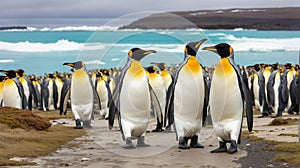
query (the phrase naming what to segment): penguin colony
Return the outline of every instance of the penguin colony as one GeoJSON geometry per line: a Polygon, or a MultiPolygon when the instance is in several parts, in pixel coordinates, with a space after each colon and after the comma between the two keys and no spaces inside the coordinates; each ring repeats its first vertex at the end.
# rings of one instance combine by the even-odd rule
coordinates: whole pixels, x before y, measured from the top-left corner
{"type": "Polygon", "coordinates": [[[13,70],[0,70],[6,76],[0,76],[0,105],[27,110],[39,110],[48,111],[59,109],[61,115],[67,112],[70,106],[76,123],[75,129],[91,128],[95,111],[98,111],[102,119],[108,120],[110,130],[112,129],[116,118],[127,149],[150,146],[145,143],[145,135],[151,116],[155,116],[157,122],[154,132],[171,131],[173,125],[178,142],[178,148],[182,149],[197,148],[205,148],[198,141],[201,129],[205,126],[207,115],[211,116],[212,123],[219,142],[219,148],[210,152],[215,153],[225,152],[230,153],[237,153],[237,145],[240,141],[243,114],[247,117],[248,131],[252,131],[253,123],[253,109],[260,111],[262,117],[272,116],[279,117],[284,112],[291,114],[299,114],[299,71],[299,65],[287,64],[283,65],[275,64],[271,65],[261,64],[245,67],[239,67],[234,60],[234,50],[230,45],[223,43],[201,49],[216,53],[221,58],[215,67],[203,67],[196,58],[199,49],[206,39],[188,43],[183,51],[185,59],[178,65],[169,67],[164,63],[152,62],[150,67],[143,67],[140,60],[147,56],[151,57],[157,51],[134,48],[129,50],[126,64],[123,68],[102,69],[87,71],[84,62],[80,61],[62,64],[71,67],[71,73],[59,73],[47,74],[42,77],[33,75],[27,76],[23,69],[13,70]],[[133,139],[137,139],[137,144],[133,145],[133,139]],[[230,143],[230,147],[228,149],[226,143],[230,143]]]}

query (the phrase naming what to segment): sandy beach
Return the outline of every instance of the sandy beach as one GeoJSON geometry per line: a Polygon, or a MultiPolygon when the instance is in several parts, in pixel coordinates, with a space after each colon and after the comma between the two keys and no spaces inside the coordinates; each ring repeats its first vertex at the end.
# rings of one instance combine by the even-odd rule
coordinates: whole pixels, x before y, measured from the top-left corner
{"type": "MultiPolygon", "coordinates": [[[[294,167],[286,163],[274,162],[273,158],[277,152],[263,151],[266,144],[259,142],[252,142],[244,138],[238,148],[238,152],[234,154],[229,154],[225,153],[215,154],[209,152],[218,147],[217,139],[213,132],[211,124],[203,128],[200,138],[200,143],[206,147],[202,149],[181,150],[177,148],[177,144],[174,132],[168,133],[147,133],[145,142],[151,145],[151,147],[137,148],[129,150],[122,148],[123,142],[117,125],[111,132],[107,128],[107,121],[95,119],[93,122],[93,129],[86,129],[87,135],[77,138],[66,144],[60,149],[53,153],[47,156],[43,156],[35,158],[13,158],[16,159],[22,159],[34,162],[38,164],[30,167],[121,167],[218,167],[294,167]]],[[[282,136],[282,132],[289,134],[296,134],[298,125],[284,126],[266,126],[275,118],[259,118],[255,115],[254,124],[253,135],[270,140],[274,140],[282,142],[297,142],[298,137],[282,136]]],[[[74,122],[70,119],[61,119],[53,122],[53,124],[60,124],[64,122],[66,126],[74,126],[74,122]]],[[[292,116],[286,115],[282,118],[297,118],[297,116],[292,116]]],[[[149,130],[154,126],[152,121],[148,129],[149,130]]],[[[246,125],[244,125],[244,130],[246,130],[246,125]]]]}

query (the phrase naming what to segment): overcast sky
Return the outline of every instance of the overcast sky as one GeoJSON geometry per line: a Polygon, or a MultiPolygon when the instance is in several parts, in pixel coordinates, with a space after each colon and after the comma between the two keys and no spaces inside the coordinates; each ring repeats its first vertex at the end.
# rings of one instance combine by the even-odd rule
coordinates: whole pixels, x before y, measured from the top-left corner
{"type": "Polygon", "coordinates": [[[0,7],[0,26],[20,25],[38,27],[53,27],[71,25],[90,25],[97,26],[104,24],[110,20],[127,14],[127,15],[135,12],[152,11],[175,11],[194,10],[215,9],[238,8],[276,7],[300,7],[300,0],[204,0],[128,0],[2,0],[0,7]]]}

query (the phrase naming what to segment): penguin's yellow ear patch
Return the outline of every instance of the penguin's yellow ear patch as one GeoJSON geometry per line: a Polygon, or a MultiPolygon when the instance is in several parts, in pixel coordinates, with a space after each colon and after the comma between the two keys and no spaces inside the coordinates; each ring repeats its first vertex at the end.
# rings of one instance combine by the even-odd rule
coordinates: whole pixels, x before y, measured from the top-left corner
{"type": "Polygon", "coordinates": [[[128,53],[129,57],[133,57],[132,56],[133,53],[131,49],[128,53]]]}
{"type": "Polygon", "coordinates": [[[229,50],[230,56],[233,52],[233,49],[230,45],[229,50]]]}

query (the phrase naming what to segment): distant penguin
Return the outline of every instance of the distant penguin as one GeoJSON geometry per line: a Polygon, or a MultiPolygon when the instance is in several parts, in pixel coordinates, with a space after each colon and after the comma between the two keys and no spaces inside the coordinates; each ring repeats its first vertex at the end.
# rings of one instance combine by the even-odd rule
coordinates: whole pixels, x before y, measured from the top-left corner
{"type": "Polygon", "coordinates": [[[106,75],[102,74],[102,72],[99,72],[97,76],[98,76],[98,79],[96,81],[96,90],[97,100],[99,101],[100,107],[100,114],[102,118],[108,118],[108,110],[109,92],[109,88],[106,82],[107,80],[107,79],[106,75]]]}
{"type": "Polygon", "coordinates": [[[19,109],[26,109],[27,105],[26,97],[24,93],[23,87],[21,83],[17,78],[17,73],[13,70],[6,71],[4,70],[0,70],[0,72],[1,72],[7,75],[7,79],[5,81],[3,89],[3,102],[5,106],[18,108],[19,109]]]}
{"type": "Polygon", "coordinates": [[[272,72],[269,78],[267,85],[268,97],[268,101],[273,111],[277,117],[282,116],[282,113],[287,105],[289,95],[286,83],[286,74],[283,73],[281,76],[281,70],[276,70],[272,72]]]}
{"type": "Polygon", "coordinates": [[[211,151],[211,153],[217,153],[224,152],[233,153],[237,152],[237,144],[240,138],[241,134],[242,124],[244,109],[244,100],[246,103],[246,110],[248,126],[248,129],[251,133],[252,129],[253,123],[252,100],[251,95],[242,78],[240,70],[236,65],[234,61],[234,55],[233,48],[229,45],[225,43],[221,43],[211,47],[206,47],[202,49],[212,51],[218,54],[221,58],[217,64],[212,78],[209,103],[210,113],[212,117],[213,125],[214,129],[219,141],[219,148],[211,151]],[[231,148],[227,149],[226,143],[231,143],[230,147],[231,148]]]}
{"type": "Polygon", "coordinates": [[[167,91],[169,87],[172,82],[172,76],[168,70],[166,69],[167,67],[168,66],[164,63],[158,63],[152,62],[151,64],[155,65],[156,66],[160,69],[160,72],[159,72],[163,78],[164,82],[164,84],[166,91],[167,91]]]}
{"type": "MultiPolygon", "coordinates": [[[[119,112],[119,124],[123,139],[126,143],[124,147],[127,149],[134,148],[132,141],[132,139],[137,138],[137,147],[148,146],[144,141],[146,130],[149,122],[152,105],[151,105],[156,97],[148,82],[148,78],[145,70],[140,62],[140,60],[149,54],[157,52],[153,50],[145,50],[138,48],[132,48],[128,53],[128,59],[125,66],[123,68],[119,80],[118,84],[115,89],[113,98],[112,99],[109,111],[109,128],[112,129],[114,121],[115,114],[119,112]]],[[[155,111],[160,111],[161,114],[161,109],[156,109],[155,111]]],[[[162,117],[160,115],[160,121],[162,121],[162,117]]],[[[158,103],[157,100],[156,98],[156,103],[158,103]]]]}
{"type": "Polygon", "coordinates": [[[26,98],[27,104],[26,102],[27,106],[26,109],[31,110],[32,110],[34,95],[34,90],[32,82],[27,78],[24,76],[26,75],[23,69],[20,69],[16,70],[16,71],[19,76],[18,78],[22,85],[23,86],[24,94],[26,98]]]}
{"type": "Polygon", "coordinates": [[[44,111],[49,111],[52,103],[53,103],[54,97],[53,95],[54,91],[54,85],[53,78],[54,78],[53,74],[47,74],[41,83],[41,109],[44,111]]]}
{"type": "Polygon", "coordinates": [[[298,94],[298,85],[300,85],[300,84],[296,83],[298,82],[298,72],[297,70],[295,76],[290,85],[290,87],[289,92],[291,101],[291,105],[288,110],[288,114],[294,114],[295,111],[298,115],[299,114],[299,110],[298,99],[300,99],[299,95],[298,94]]]}
{"type": "Polygon", "coordinates": [[[63,82],[61,78],[59,73],[57,72],[56,71],[54,78],[54,84],[56,87],[56,91],[57,89],[56,93],[53,94],[57,94],[56,98],[57,100],[53,103],[57,103],[55,105],[55,109],[59,109],[60,107],[60,103],[62,88],[64,83],[63,82]]]}
{"type": "MultiPolygon", "coordinates": [[[[75,125],[76,123],[75,129],[82,129],[83,127],[87,128],[91,128],[91,121],[94,105],[94,86],[90,77],[85,68],[85,64],[81,61],[76,61],[78,62],[70,63],[65,63],[62,65],[66,65],[74,68],[75,70],[72,74],[70,85],[70,87],[67,86],[63,87],[62,93],[66,94],[69,92],[63,89],[65,89],[71,88],[70,89],[70,96],[72,113],[73,113],[75,120],[75,125]],[[83,122],[83,125],[81,125],[81,122],[83,122]]],[[[62,95],[65,99],[68,98],[66,95],[62,95]]],[[[65,100],[61,100],[61,102],[65,102],[65,100]]],[[[67,103],[63,103],[64,106],[67,103]]],[[[65,108],[59,108],[62,110],[65,108]]]]}
{"type": "Polygon", "coordinates": [[[197,61],[196,55],[198,50],[201,45],[207,39],[205,39],[195,42],[191,42],[186,45],[184,52],[185,57],[183,61],[175,72],[175,76],[173,81],[170,87],[170,96],[168,99],[168,113],[174,113],[174,126],[176,133],[176,138],[179,142],[178,148],[182,149],[197,148],[205,148],[200,144],[198,142],[198,137],[199,135],[207,115],[206,107],[207,105],[205,101],[206,86],[203,75],[203,70],[201,64],[197,61]],[[191,139],[190,145],[188,145],[188,140],[191,139]]]}
{"type": "Polygon", "coordinates": [[[4,106],[3,105],[3,91],[5,79],[5,76],[2,76],[1,74],[0,79],[0,107],[4,106]]]}
{"type": "MultiPolygon", "coordinates": [[[[161,75],[154,66],[150,66],[145,68],[148,73],[149,81],[150,85],[152,88],[159,102],[162,112],[162,116],[164,119],[165,114],[166,100],[166,92],[163,78],[161,75]]],[[[159,132],[163,131],[162,126],[163,128],[163,123],[157,122],[156,128],[153,130],[151,131],[155,132],[159,132]]],[[[158,118],[157,119],[158,121],[158,118]]]]}

